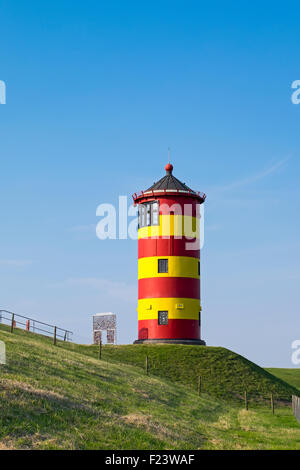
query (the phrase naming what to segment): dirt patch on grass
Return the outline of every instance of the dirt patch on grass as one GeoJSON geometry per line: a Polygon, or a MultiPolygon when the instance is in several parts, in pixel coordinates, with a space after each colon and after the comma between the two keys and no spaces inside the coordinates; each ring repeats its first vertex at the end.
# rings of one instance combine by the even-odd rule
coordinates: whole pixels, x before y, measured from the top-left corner
{"type": "Polygon", "coordinates": [[[123,416],[123,420],[128,423],[137,425],[138,426],[147,426],[147,424],[151,421],[152,417],[148,415],[146,415],[135,413],[131,413],[133,414],[128,414],[130,415],[123,416]]]}
{"type": "Polygon", "coordinates": [[[220,416],[217,422],[215,422],[216,429],[217,428],[221,430],[226,430],[230,429],[231,425],[230,419],[229,416],[223,416],[225,415],[221,416],[220,416]]]}
{"type": "Polygon", "coordinates": [[[214,438],[209,441],[212,445],[214,448],[219,449],[223,449],[223,445],[224,445],[222,440],[220,439],[218,439],[214,438]]]}
{"type": "Polygon", "coordinates": [[[255,412],[250,410],[247,410],[243,409],[238,412],[238,422],[242,430],[248,432],[252,432],[252,431],[265,433],[266,429],[260,424],[259,423],[259,418],[255,412]]]}
{"type": "Polygon", "coordinates": [[[2,441],[0,441],[0,451],[5,450],[12,450],[15,448],[12,445],[6,444],[2,441]]]}
{"type": "Polygon", "coordinates": [[[5,450],[29,450],[42,448],[46,445],[49,446],[56,447],[57,438],[52,438],[48,435],[41,435],[40,433],[36,433],[31,435],[26,434],[20,435],[14,437],[6,438],[0,442],[0,451],[5,450]]]}
{"type": "Polygon", "coordinates": [[[151,415],[145,415],[141,413],[132,413],[122,417],[125,422],[129,424],[144,428],[144,429],[152,434],[173,439],[175,436],[175,432],[170,430],[162,423],[155,421],[151,415]]]}
{"type": "MultiPolygon", "coordinates": [[[[137,413],[131,413],[122,417],[122,420],[126,423],[134,426],[142,428],[147,432],[154,436],[159,436],[161,440],[165,440],[169,441],[169,445],[178,446],[178,442],[183,441],[190,442],[189,432],[188,428],[183,430],[182,426],[177,426],[177,423],[174,421],[170,421],[169,423],[159,422],[151,415],[147,414],[137,413]]],[[[205,442],[203,436],[199,431],[198,435],[199,443],[205,442]]]]}
{"type": "Polygon", "coordinates": [[[45,390],[38,388],[34,387],[27,383],[14,380],[11,380],[3,379],[1,380],[0,381],[0,389],[3,388],[18,389],[31,394],[38,395],[43,398],[60,400],[64,400],[66,398],[62,395],[56,392],[49,390],[45,390]]]}
{"type": "Polygon", "coordinates": [[[149,393],[143,391],[138,389],[136,389],[132,387],[133,388],[131,388],[133,392],[138,394],[142,396],[144,398],[150,398],[150,397],[149,393]]]}
{"type": "Polygon", "coordinates": [[[27,383],[14,380],[2,379],[4,380],[0,380],[0,391],[3,390],[20,390],[21,393],[28,394],[36,398],[41,399],[46,399],[49,403],[54,403],[64,408],[73,409],[83,410],[100,417],[102,415],[101,411],[95,409],[91,406],[90,401],[86,400],[84,403],[82,396],[80,399],[80,402],[73,400],[54,391],[37,388],[27,383]]]}

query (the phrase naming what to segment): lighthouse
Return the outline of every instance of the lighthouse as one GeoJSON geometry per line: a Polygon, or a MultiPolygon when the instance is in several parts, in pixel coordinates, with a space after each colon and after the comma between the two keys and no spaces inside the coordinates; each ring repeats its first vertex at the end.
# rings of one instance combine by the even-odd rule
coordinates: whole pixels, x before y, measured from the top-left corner
{"type": "Polygon", "coordinates": [[[205,345],[201,337],[200,269],[200,206],[205,200],[205,194],[194,191],[174,176],[172,164],[168,163],[165,167],[166,174],[161,179],[146,190],[133,195],[134,204],[138,206],[138,338],[134,344],[147,343],[167,343],[205,345]]]}

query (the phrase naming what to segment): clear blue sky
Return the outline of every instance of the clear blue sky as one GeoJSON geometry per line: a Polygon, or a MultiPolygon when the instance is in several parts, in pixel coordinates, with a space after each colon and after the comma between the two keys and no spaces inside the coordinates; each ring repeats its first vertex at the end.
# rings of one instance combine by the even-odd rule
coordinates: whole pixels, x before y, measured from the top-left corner
{"type": "Polygon", "coordinates": [[[300,227],[299,150],[300,106],[291,103],[291,83],[299,77],[299,7],[285,2],[91,1],[0,1],[0,77],[7,85],[7,105],[0,105],[1,173],[0,306],[66,327],[74,331],[76,341],[91,342],[92,313],[110,311],[118,314],[120,343],[127,343],[137,339],[137,245],[133,240],[100,241],[95,236],[96,208],[102,202],[115,203],[120,195],[129,195],[150,185],[163,175],[169,145],[175,175],[190,186],[207,194],[205,238],[202,260],[203,337],[209,345],[225,346],[264,366],[291,366],[291,341],[300,338],[299,296],[300,292],[300,227]]]}

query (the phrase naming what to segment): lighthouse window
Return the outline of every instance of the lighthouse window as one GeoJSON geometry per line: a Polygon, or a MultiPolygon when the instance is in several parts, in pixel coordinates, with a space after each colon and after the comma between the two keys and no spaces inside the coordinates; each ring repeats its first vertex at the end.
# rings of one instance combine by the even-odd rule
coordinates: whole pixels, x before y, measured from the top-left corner
{"type": "Polygon", "coordinates": [[[152,205],[152,225],[159,225],[159,204],[158,202],[154,202],[152,205]]]}
{"type": "Polygon", "coordinates": [[[158,259],[158,273],[168,273],[168,259],[158,259]]]}
{"type": "Polygon", "coordinates": [[[199,313],[199,326],[201,326],[201,310],[199,313]]]}
{"type": "Polygon", "coordinates": [[[151,225],[151,204],[147,204],[146,217],[146,225],[149,226],[151,225]]]}
{"type": "Polygon", "coordinates": [[[139,205],[139,210],[138,214],[139,218],[139,228],[142,227],[146,226],[145,220],[146,212],[146,206],[144,204],[140,204],[142,205],[139,205]]]}
{"type": "Polygon", "coordinates": [[[200,261],[198,261],[198,276],[200,276],[200,261]]]}
{"type": "Polygon", "coordinates": [[[148,203],[139,205],[138,216],[138,218],[139,228],[147,226],[158,225],[159,225],[159,201],[148,203]]]}
{"type": "Polygon", "coordinates": [[[158,311],[158,324],[161,325],[168,325],[168,311],[158,311]]]}

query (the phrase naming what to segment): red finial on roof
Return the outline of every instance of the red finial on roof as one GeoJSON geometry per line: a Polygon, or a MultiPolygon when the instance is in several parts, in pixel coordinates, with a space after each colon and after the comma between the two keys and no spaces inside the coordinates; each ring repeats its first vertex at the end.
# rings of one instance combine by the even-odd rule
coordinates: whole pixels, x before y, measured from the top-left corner
{"type": "Polygon", "coordinates": [[[166,173],[168,174],[172,174],[173,169],[173,165],[170,163],[168,163],[165,167],[166,173]]]}

